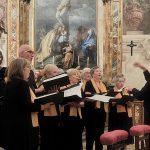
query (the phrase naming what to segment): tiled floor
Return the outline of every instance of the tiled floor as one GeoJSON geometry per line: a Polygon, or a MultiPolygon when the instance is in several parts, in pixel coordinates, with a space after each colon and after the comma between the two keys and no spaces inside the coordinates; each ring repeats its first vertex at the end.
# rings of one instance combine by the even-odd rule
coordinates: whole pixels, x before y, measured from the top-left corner
{"type": "MultiPolygon", "coordinates": [[[[134,145],[129,145],[127,148],[127,150],[135,150],[134,147],[134,145]]],[[[103,150],[107,150],[107,148],[108,147],[104,146],[103,150]]],[[[0,150],[5,150],[2,148],[0,148],[0,150]]],[[[83,150],[85,150],[84,148],[83,150]]]]}
{"type": "MultiPolygon", "coordinates": [[[[133,143],[132,145],[128,145],[127,148],[127,150],[135,150],[133,143]]],[[[103,150],[107,150],[107,147],[105,146],[104,145],[103,150]]],[[[82,146],[84,147],[83,150],[87,150],[85,148],[85,145],[82,146]]],[[[94,149],[94,148],[93,147],[93,149],[94,149]]]]}
{"type": "MultiPolygon", "coordinates": [[[[83,132],[83,150],[87,150],[85,148],[85,132],[83,132]]],[[[132,145],[128,145],[127,148],[127,150],[135,150],[133,143],[132,145]]],[[[103,150],[107,150],[107,148],[108,147],[104,146],[103,150]]],[[[0,148],[0,150],[5,150],[1,148],[0,148]]],[[[93,149],[94,149],[94,148],[93,147],[93,149]]]]}

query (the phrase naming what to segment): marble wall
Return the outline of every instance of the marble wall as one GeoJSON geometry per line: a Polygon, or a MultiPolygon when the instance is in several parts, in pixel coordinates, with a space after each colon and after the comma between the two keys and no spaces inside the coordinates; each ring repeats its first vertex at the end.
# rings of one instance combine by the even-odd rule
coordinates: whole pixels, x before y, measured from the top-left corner
{"type": "Polygon", "coordinates": [[[142,70],[133,66],[133,63],[137,61],[144,64],[149,70],[150,68],[150,34],[149,17],[147,17],[150,11],[150,5],[149,1],[143,0],[146,2],[142,3],[141,2],[141,1],[136,0],[131,2],[131,1],[126,0],[124,1],[123,10],[123,39],[122,46],[123,50],[122,53],[123,57],[122,64],[122,71],[125,75],[126,76],[127,84],[140,89],[145,83],[145,81],[142,70]],[[133,47],[133,56],[131,56],[131,48],[127,46],[132,41],[134,41],[132,42],[138,46],[133,47]]]}

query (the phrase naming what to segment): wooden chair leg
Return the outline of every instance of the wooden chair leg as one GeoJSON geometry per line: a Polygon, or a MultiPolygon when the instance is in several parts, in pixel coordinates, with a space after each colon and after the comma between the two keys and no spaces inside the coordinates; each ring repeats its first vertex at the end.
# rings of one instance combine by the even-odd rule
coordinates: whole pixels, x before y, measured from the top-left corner
{"type": "Polygon", "coordinates": [[[144,135],[146,136],[145,142],[146,148],[148,150],[149,148],[149,134],[144,135]]]}
{"type": "Polygon", "coordinates": [[[135,136],[135,150],[139,150],[139,137],[137,136],[135,136]]]}

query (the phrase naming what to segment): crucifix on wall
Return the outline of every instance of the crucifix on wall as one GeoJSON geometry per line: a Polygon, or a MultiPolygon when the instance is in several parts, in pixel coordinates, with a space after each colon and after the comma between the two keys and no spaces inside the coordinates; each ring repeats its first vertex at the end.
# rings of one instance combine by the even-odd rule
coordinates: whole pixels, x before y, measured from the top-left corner
{"type": "Polygon", "coordinates": [[[126,46],[129,46],[131,49],[131,57],[133,54],[133,47],[138,45],[135,44],[134,45],[132,40],[131,43],[126,46]]]}

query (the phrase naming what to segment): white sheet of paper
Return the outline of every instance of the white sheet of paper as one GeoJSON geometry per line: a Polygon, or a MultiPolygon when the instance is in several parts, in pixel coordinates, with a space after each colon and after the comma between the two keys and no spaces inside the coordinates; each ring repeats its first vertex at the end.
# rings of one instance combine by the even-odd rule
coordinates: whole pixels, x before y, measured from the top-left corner
{"type": "Polygon", "coordinates": [[[81,88],[82,84],[81,82],[79,85],[72,88],[68,89],[64,91],[64,97],[67,97],[75,95],[80,96],[78,97],[82,98],[81,92],[81,88]]]}
{"type": "Polygon", "coordinates": [[[95,95],[91,97],[86,97],[89,99],[97,101],[105,102],[109,102],[109,100],[115,98],[113,97],[102,95],[95,94],[95,95]]]}

